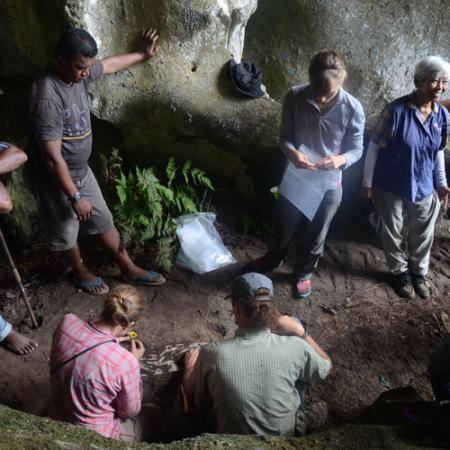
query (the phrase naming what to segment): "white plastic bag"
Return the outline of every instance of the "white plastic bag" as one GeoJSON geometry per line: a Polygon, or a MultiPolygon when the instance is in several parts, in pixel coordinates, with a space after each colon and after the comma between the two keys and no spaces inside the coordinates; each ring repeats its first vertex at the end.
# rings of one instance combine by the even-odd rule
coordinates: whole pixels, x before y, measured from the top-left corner
{"type": "Polygon", "coordinates": [[[177,227],[176,232],[180,242],[181,246],[180,250],[177,256],[176,263],[180,267],[188,269],[198,274],[203,274],[226,266],[235,263],[235,259],[223,243],[221,238],[214,226],[215,217],[215,213],[198,213],[180,216],[175,220],[177,227]]]}

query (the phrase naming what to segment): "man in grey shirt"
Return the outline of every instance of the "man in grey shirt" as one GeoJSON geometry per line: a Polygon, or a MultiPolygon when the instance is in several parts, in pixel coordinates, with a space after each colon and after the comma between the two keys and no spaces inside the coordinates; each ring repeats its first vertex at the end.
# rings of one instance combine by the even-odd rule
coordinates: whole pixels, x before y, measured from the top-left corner
{"type": "Polygon", "coordinates": [[[85,30],[73,28],[63,33],[56,46],[55,59],[51,67],[33,83],[28,109],[28,118],[31,141],[27,147],[30,162],[26,170],[26,178],[37,202],[41,217],[52,250],[64,253],[73,271],[77,286],[90,294],[105,294],[109,289],[102,279],[91,272],[83,263],[78,243],[78,232],[96,236],[100,242],[112,255],[119,266],[124,280],[143,285],[158,285],[164,283],[164,277],[157,272],[145,270],[135,265],[121,242],[119,234],[113,223],[112,216],[104,200],[95,177],[88,165],[92,144],[92,136],[88,97],[89,85],[103,75],[113,74],[134,64],[149,59],[156,54],[157,31],[152,29],[143,31],[141,47],[138,51],[97,60],[97,45],[93,37],[85,30]]]}
{"type": "Polygon", "coordinates": [[[270,279],[259,273],[248,273],[234,280],[232,292],[233,311],[238,328],[233,338],[220,342],[210,343],[187,354],[183,383],[187,397],[196,405],[204,404],[206,398],[211,402],[219,433],[278,435],[290,436],[305,433],[300,417],[304,417],[303,393],[306,384],[322,380],[327,376],[331,368],[331,359],[308,334],[298,319],[278,314],[273,305],[273,287],[270,279]]]}

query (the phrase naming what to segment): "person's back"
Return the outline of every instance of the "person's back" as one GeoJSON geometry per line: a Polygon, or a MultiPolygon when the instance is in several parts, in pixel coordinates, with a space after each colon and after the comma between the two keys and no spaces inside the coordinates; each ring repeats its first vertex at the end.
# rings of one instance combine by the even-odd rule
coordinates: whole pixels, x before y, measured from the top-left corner
{"type": "Polygon", "coordinates": [[[220,433],[281,435],[290,436],[304,433],[305,423],[299,423],[298,410],[303,408],[301,397],[306,384],[325,379],[331,367],[330,359],[306,332],[299,321],[287,316],[280,316],[272,304],[273,288],[270,279],[261,274],[249,273],[236,279],[233,288],[233,311],[238,328],[234,338],[225,341],[207,344],[199,350],[189,352],[187,356],[183,385],[188,398],[201,408],[211,402],[216,422],[216,431],[220,433]],[[270,323],[275,328],[275,332],[270,331],[270,323]]]}
{"type": "Polygon", "coordinates": [[[136,358],[127,350],[119,345],[115,337],[109,333],[83,321],[73,314],[67,314],[54,334],[51,357],[50,371],[57,371],[51,375],[51,393],[50,414],[52,418],[65,421],[94,430],[103,435],[118,438],[120,431],[120,411],[124,420],[138,414],[141,406],[141,384],[139,364],[136,358]],[[84,350],[98,344],[99,345],[57,369],[58,366],[84,350]],[[123,399],[123,388],[125,384],[128,392],[134,392],[134,404],[128,404],[128,399],[133,397],[128,394],[123,399]]]}
{"type": "Polygon", "coordinates": [[[325,378],[329,369],[329,363],[318,364],[312,349],[303,339],[293,336],[280,336],[272,333],[267,329],[258,330],[239,328],[236,333],[236,337],[227,341],[209,344],[202,349],[201,374],[212,401],[214,413],[217,420],[217,432],[222,433],[287,435],[294,435],[296,423],[296,413],[301,404],[298,388],[298,382],[310,383],[325,378]]]}

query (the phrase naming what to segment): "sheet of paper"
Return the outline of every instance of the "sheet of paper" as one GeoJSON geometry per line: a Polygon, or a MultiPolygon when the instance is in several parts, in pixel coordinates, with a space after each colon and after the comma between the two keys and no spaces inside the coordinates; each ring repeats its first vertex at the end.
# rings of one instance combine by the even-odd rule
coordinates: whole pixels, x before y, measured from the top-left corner
{"type": "MultiPolygon", "coordinates": [[[[327,171],[329,170],[318,170],[314,171],[306,169],[298,169],[289,161],[280,188],[280,193],[295,206],[311,221],[314,217],[327,190],[336,188],[340,179],[340,170],[327,171]]],[[[316,162],[323,158],[302,144],[299,150],[307,155],[311,162],[316,162]]]]}

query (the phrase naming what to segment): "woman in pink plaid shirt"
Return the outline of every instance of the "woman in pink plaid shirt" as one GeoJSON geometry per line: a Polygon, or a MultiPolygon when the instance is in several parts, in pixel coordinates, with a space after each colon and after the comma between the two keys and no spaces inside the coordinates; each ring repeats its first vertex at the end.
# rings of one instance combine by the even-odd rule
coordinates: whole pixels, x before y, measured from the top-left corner
{"type": "Polygon", "coordinates": [[[140,341],[132,339],[129,351],[119,343],[129,339],[128,333],[134,326],[143,309],[143,297],[134,287],[122,286],[114,290],[107,298],[99,320],[92,323],[85,322],[73,314],[67,314],[54,333],[51,353],[50,368],[51,383],[50,417],[93,430],[104,436],[122,440],[137,441],[143,438],[143,425],[137,417],[141,410],[142,396],[142,386],[139,362],[144,353],[144,344],[140,341]]]}

